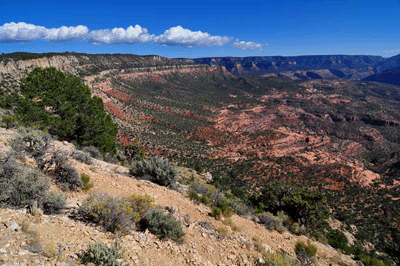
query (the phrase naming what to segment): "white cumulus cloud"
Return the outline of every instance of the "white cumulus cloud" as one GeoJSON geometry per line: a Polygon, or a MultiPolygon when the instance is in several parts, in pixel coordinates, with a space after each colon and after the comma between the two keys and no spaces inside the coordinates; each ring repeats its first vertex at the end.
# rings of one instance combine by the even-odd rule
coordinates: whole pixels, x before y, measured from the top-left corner
{"type": "Polygon", "coordinates": [[[400,49],[392,49],[390,50],[385,50],[382,52],[387,53],[396,53],[400,52],[400,49]]]}
{"type": "Polygon", "coordinates": [[[81,38],[85,36],[89,31],[87,27],[81,25],[74,27],[69,27],[63,26],[59,28],[53,28],[49,29],[42,26],[37,26],[32,24],[28,24],[23,22],[16,23],[12,22],[10,23],[6,23],[2,26],[0,26],[0,41],[4,42],[21,41],[43,40],[50,41],[67,41],[76,40],[81,38]]]}
{"type": "Polygon", "coordinates": [[[87,36],[87,41],[97,44],[102,44],[100,43],[109,44],[119,44],[126,43],[124,44],[145,43],[151,41],[155,38],[153,34],[149,34],[147,29],[143,28],[139,25],[134,25],[136,27],[130,26],[126,29],[120,28],[114,28],[111,30],[107,29],[91,31],[87,36]]]}
{"type": "MultiPolygon", "coordinates": [[[[162,34],[157,36],[149,33],[147,29],[140,26],[141,25],[130,26],[126,28],[119,28],[92,30],[90,31],[87,26],[80,25],[76,26],[62,26],[58,28],[48,28],[23,22],[11,22],[0,26],[0,42],[25,42],[35,40],[42,40],[52,42],[63,42],[77,40],[88,42],[94,45],[109,44],[133,44],[150,42],[157,44],[171,46],[198,47],[223,46],[232,41],[234,37],[216,35],[212,35],[207,32],[187,30],[181,26],[172,27],[168,29],[162,34]]],[[[229,47],[245,50],[261,50],[266,44],[251,42],[245,42],[238,39],[229,47]]]]}
{"type": "Polygon", "coordinates": [[[189,47],[202,46],[206,47],[211,46],[222,46],[231,41],[232,39],[231,37],[223,36],[213,36],[206,32],[196,31],[192,31],[188,29],[183,28],[180,26],[175,26],[177,27],[172,27],[164,32],[165,33],[154,38],[154,43],[172,46],[184,46],[189,47]]]}
{"type": "Polygon", "coordinates": [[[262,48],[267,44],[253,42],[249,42],[241,41],[238,39],[236,39],[234,43],[229,47],[233,48],[237,48],[243,50],[262,50],[262,48]]]}

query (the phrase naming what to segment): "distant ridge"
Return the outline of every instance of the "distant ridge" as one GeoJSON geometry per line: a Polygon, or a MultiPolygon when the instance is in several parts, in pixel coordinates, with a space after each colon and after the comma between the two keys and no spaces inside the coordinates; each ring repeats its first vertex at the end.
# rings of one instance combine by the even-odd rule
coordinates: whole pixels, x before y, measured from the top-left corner
{"type": "Polygon", "coordinates": [[[372,81],[389,84],[393,85],[400,86],[400,67],[397,67],[397,68],[384,71],[380,73],[375,74],[365,78],[364,80],[367,81],[372,81]]]}
{"type": "Polygon", "coordinates": [[[259,75],[270,73],[277,73],[285,71],[295,71],[318,70],[326,69],[331,70],[339,70],[341,71],[350,69],[363,70],[371,69],[375,66],[386,60],[380,56],[358,55],[307,55],[305,56],[271,56],[249,57],[210,57],[191,59],[180,59],[186,62],[192,62],[196,64],[203,64],[224,66],[232,73],[240,76],[259,75]]]}

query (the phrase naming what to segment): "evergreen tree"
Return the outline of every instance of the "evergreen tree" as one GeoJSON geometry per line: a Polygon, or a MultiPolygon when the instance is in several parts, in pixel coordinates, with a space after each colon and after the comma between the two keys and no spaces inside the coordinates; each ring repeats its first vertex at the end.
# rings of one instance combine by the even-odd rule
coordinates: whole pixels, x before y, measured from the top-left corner
{"type": "Polygon", "coordinates": [[[118,130],[117,125],[113,122],[111,117],[105,112],[103,102],[101,98],[95,96],[91,98],[91,92],[89,87],[83,84],[79,78],[71,74],[66,74],[52,67],[44,69],[38,68],[29,73],[27,77],[21,79],[21,84],[20,88],[22,96],[18,103],[17,112],[21,121],[27,125],[35,125],[42,129],[48,129],[49,133],[58,136],[60,140],[66,140],[74,143],[78,145],[89,146],[95,146],[103,153],[116,154],[116,135],[118,130]]]}

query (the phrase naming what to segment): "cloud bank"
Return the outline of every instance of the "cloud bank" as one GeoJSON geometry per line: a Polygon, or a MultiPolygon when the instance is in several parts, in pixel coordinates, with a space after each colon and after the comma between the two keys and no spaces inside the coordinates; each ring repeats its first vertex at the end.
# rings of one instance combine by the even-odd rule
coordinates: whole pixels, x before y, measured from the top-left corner
{"type": "MultiPolygon", "coordinates": [[[[234,37],[216,35],[212,35],[206,32],[198,31],[192,31],[181,26],[172,27],[168,29],[162,34],[157,36],[149,33],[147,29],[140,26],[141,25],[129,26],[127,29],[119,28],[94,30],[90,31],[88,27],[80,25],[69,27],[63,26],[59,28],[48,28],[22,22],[15,23],[11,22],[0,26],[0,42],[26,42],[36,40],[43,40],[51,42],[62,42],[78,40],[88,42],[96,45],[105,44],[135,44],[151,42],[157,44],[171,46],[196,47],[200,47],[223,46],[232,41],[234,37]]],[[[240,41],[237,39],[230,47],[245,50],[261,50],[264,44],[258,43],[240,41]]]]}
{"type": "Polygon", "coordinates": [[[36,40],[44,40],[54,42],[56,41],[59,42],[77,40],[83,38],[88,34],[89,30],[86,26],[81,25],[74,27],[69,27],[63,26],[59,28],[54,28],[48,29],[44,27],[26,23],[22,22],[17,23],[11,22],[12,23],[7,23],[0,27],[0,42],[22,42],[36,40]]]}
{"type": "Polygon", "coordinates": [[[154,38],[154,43],[167,45],[174,46],[184,46],[188,47],[203,46],[222,46],[231,41],[233,37],[221,36],[213,36],[208,33],[206,33],[199,31],[194,32],[190,30],[182,28],[181,26],[177,26],[169,29],[164,32],[165,33],[154,38]]]}
{"type": "Polygon", "coordinates": [[[266,44],[251,42],[240,41],[239,39],[236,39],[234,43],[229,47],[233,48],[237,48],[243,50],[262,50],[262,49],[266,44]]]}
{"type": "Polygon", "coordinates": [[[389,50],[384,50],[383,53],[396,53],[400,52],[400,49],[393,49],[389,50]]]}
{"type": "Polygon", "coordinates": [[[122,28],[115,28],[111,30],[107,29],[101,30],[95,30],[88,33],[85,39],[89,42],[100,44],[121,44],[125,43],[126,44],[145,43],[154,40],[154,35],[149,34],[147,29],[143,28],[139,25],[135,25],[135,27],[129,26],[126,30],[122,28]]]}

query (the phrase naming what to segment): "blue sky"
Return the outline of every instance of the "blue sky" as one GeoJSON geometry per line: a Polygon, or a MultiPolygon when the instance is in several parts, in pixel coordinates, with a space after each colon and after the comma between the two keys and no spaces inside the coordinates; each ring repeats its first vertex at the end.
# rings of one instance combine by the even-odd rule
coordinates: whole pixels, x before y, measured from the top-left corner
{"type": "Polygon", "coordinates": [[[153,54],[169,57],[244,56],[354,54],[380,55],[386,57],[400,54],[400,0],[383,0],[379,1],[361,0],[338,0],[318,1],[314,0],[296,1],[289,0],[277,1],[194,1],[134,1],[128,2],[118,1],[86,0],[58,1],[54,0],[34,1],[21,0],[21,1],[0,1],[0,53],[22,52],[58,52],[71,51],[87,53],[129,53],[142,55],[153,54]]]}

